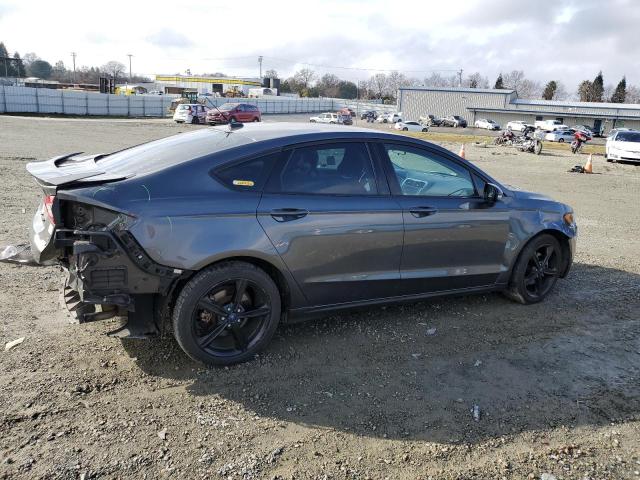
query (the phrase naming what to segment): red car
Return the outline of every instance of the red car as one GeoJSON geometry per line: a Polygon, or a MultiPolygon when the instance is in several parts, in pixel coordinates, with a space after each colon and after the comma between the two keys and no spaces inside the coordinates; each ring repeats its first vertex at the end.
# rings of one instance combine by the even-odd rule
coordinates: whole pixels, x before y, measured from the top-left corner
{"type": "Polygon", "coordinates": [[[255,105],[239,103],[226,103],[216,108],[214,107],[210,109],[207,114],[206,121],[211,125],[228,123],[232,121],[239,122],[261,122],[261,112],[255,105]]]}

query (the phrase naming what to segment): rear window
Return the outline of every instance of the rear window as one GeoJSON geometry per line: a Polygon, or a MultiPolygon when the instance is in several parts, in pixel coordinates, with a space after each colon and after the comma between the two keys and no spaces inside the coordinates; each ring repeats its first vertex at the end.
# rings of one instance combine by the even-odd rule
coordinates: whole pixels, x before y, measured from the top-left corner
{"type": "Polygon", "coordinates": [[[632,142],[640,142],[640,132],[619,132],[615,138],[615,141],[632,142]]]}
{"type": "Polygon", "coordinates": [[[172,136],[119,151],[97,160],[97,164],[100,169],[104,169],[107,173],[120,174],[144,174],[152,172],[193,159],[250,143],[252,139],[238,133],[230,133],[225,130],[210,128],[172,136]]]}
{"type": "Polygon", "coordinates": [[[178,110],[188,110],[192,107],[189,105],[182,104],[178,106],[178,110]]]}

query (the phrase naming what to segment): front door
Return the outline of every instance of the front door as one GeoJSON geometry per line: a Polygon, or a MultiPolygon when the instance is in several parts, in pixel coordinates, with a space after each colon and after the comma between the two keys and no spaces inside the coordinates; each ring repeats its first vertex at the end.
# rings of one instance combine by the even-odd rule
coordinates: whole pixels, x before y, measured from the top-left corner
{"type": "Polygon", "coordinates": [[[365,142],[339,142],[299,147],[290,151],[272,173],[258,208],[258,220],[305,295],[310,305],[316,306],[389,297],[397,294],[403,238],[403,223],[401,210],[385,189],[386,183],[375,171],[365,142]]]}
{"type": "Polygon", "coordinates": [[[402,206],[405,229],[404,247],[401,263],[401,275],[404,294],[417,294],[494,285],[499,273],[505,269],[505,251],[509,230],[509,210],[501,201],[489,206],[479,193],[485,187],[482,179],[462,162],[440,151],[398,143],[387,143],[378,145],[380,154],[386,163],[390,185],[394,199],[402,206]]]}

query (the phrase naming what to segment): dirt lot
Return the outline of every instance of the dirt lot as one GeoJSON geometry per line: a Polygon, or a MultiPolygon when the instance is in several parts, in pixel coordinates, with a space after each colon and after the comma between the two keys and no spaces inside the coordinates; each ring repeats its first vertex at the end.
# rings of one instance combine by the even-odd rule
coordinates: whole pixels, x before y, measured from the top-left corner
{"type": "MultiPolygon", "coordinates": [[[[116,326],[112,321],[79,326],[70,324],[57,304],[61,275],[57,268],[32,268],[0,264],[0,343],[24,337],[24,343],[0,355],[0,478],[89,478],[496,479],[556,478],[561,479],[639,479],[640,470],[640,167],[607,163],[600,157],[594,158],[595,175],[570,174],[568,168],[585,160],[559,151],[543,151],[543,155],[517,154],[508,148],[467,146],[467,157],[501,180],[550,195],[575,207],[580,234],[574,268],[545,303],[527,307],[511,303],[498,294],[443,299],[346,313],[280,329],[271,347],[255,361],[226,369],[207,369],[187,359],[172,339],[152,341],[118,341],[103,334],[116,326]],[[481,419],[475,422],[470,411],[475,403],[480,407],[481,419]]],[[[0,204],[0,244],[23,241],[40,193],[23,168],[27,161],[73,151],[104,152],[190,129],[164,121],[70,121],[0,117],[0,204]]]]}

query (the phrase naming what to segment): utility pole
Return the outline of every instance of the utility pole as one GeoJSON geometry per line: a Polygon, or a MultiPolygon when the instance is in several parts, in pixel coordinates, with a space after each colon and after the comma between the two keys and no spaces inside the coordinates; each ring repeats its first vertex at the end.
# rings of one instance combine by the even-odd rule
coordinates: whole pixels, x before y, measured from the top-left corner
{"type": "Polygon", "coordinates": [[[131,84],[132,80],[132,69],[131,65],[132,60],[131,60],[133,55],[131,54],[127,54],[127,55],[129,58],[129,65],[130,69],[129,76],[129,81],[131,84]]]}
{"type": "Polygon", "coordinates": [[[259,56],[258,58],[259,68],[259,78],[262,79],[262,66],[263,56],[259,56]]]}
{"type": "Polygon", "coordinates": [[[459,87],[462,87],[462,79],[463,69],[461,69],[458,71],[459,83],[459,87]]]}
{"type": "Polygon", "coordinates": [[[77,56],[76,52],[71,52],[72,59],[73,65],[73,82],[75,85],[76,81],[76,56],[77,56]]]}

